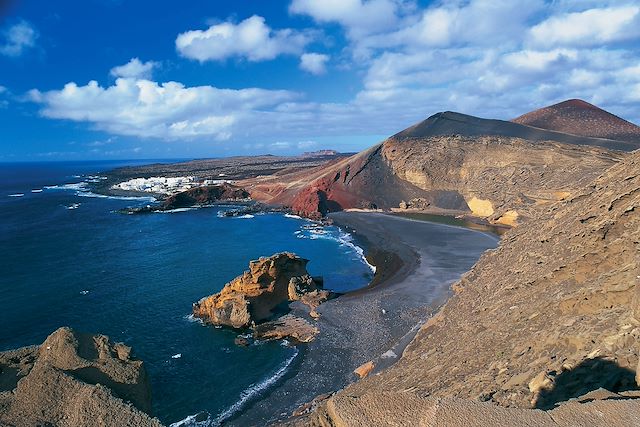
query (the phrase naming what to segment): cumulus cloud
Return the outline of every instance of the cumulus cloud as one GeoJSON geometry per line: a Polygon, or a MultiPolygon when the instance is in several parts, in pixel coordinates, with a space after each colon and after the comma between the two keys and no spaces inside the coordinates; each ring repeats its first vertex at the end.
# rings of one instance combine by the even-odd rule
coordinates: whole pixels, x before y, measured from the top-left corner
{"type": "Polygon", "coordinates": [[[234,57],[244,58],[250,61],[260,61],[271,60],[281,55],[290,54],[300,54],[305,46],[311,41],[311,36],[307,33],[289,29],[272,30],[265,22],[265,18],[255,15],[236,24],[232,22],[225,22],[213,25],[206,30],[194,30],[185,32],[178,35],[175,42],[177,50],[182,56],[200,61],[219,61],[234,57]]]}
{"type": "Polygon", "coordinates": [[[3,38],[3,42],[0,46],[0,54],[12,57],[17,57],[22,55],[27,50],[34,47],[38,34],[34,27],[26,21],[21,21],[4,31],[3,38]]]}
{"type": "Polygon", "coordinates": [[[366,61],[353,61],[364,65],[363,88],[356,97],[358,102],[385,103],[391,112],[403,108],[427,115],[436,111],[450,109],[483,116],[503,118],[514,117],[531,109],[569,98],[579,97],[595,103],[633,121],[640,121],[640,116],[633,103],[639,98],[640,74],[632,71],[640,62],[640,54],[632,47],[640,39],[639,6],[620,1],[600,2],[565,0],[550,2],[527,0],[522,2],[478,0],[462,2],[453,0],[440,2],[404,17],[396,29],[350,41],[354,53],[367,52],[366,61]]]}
{"type": "MultiPolygon", "coordinates": [[[[227,139],[265,149],[275,142],[317,140],[332,136],[389,135],[438,111],[451,110],[486,117],[509,119],[533,109],[569,98],[582,98],[634,122],[640,122],[640,54],[635,47],[640,37],[624,20],[606,21],[602,11],[624,7],[622,2],[563,0],[548,2],[541,0],[508,1],[504,0],[444,0],[424,8],[399,0],[328,0],[324,1],[292,0],[290,13],[309,15],[320,24],[337,23],[343,27],[346,43],[341,61],[350,58],[354,73],[362,77],[361,88],[351,100],[320,103],[291,92],[250,88],[237,90],[222,89],[211,86],[189,87],[177,82],[160,83],[137,77],[118,78],[112,86],[104,87],[95,82],[82,86],[72,83],[59,90],[45,92],[33,91],[30,98],[41,104],[43,116],[90,123],[95,127],[115,134],[168,139],[227,139]],[[584,17],[589,35],[564,34],[556,23],[584,17]],[[386,8],[391,19],[367,29],[359,13],[386,8]],[[628,30],[624,37],[620,35],[623,28],[628,30]]],[[[268,41],[262,45],[223,41],[215,46],[202,30],[182,40],[194,59],[207,60],[241,57],[251,60],[278,56],[285,51],[268,46],[278,35],[259,18],[259,25],[269,30],[257,39],[268,41]]],[[[304,52],[305,42],[290,51],[301,57],[300,68],[310,72],[322,72],[328,60],[304,52]]],[[[213,25],[211,40],[225,39],[215,33],[222,28],[237,41],[240,24],[225,23],[213,25]]],[[[298,149],[297,143],[286,143],[298,149]]]]}
{"type": "Polygon", "coordinates": [[[640,35],[640,6],[629,5],[615,8],[596,8],[574,13],[569,13],[553,16],[531,28],[530,33],[531,42],[535,45],[546,47],[551,47],[560,45],[579,46],[594,46],[612,42],[628,40],[636,38],[640,35]]]}
{"type": "Polygon", "coordinates": [[[159,83],[144,79],[118,78],[113,86],[103,87],[91,80],[87,85],[79,86],[73,82],[65,85],[63,89],[44,92],[33,90],[28,94],[31,100],[42,105],[41,113],[44,117],[92,123],[97,129],[115,134],[142,137],[151,137],[172,140],[184,138],[210,137],[219,140],[229,139],[233,134],[236,125],[253,117],[260,109],[270,107],[295,98],[296,94],[286,91],[276,91],[252,88],[238,90],[222,89],[211,86],[187,87],[177,82],[159,83]]]}
{"type": "Polygon", "coordinates": [[[306,53],[301,56],[300,65],[301,69],[315,75],[320,75],[326,73],[326,64],[330,58],[328,55],[315,53],[306,53]]]}
{"type": "Polygon", "coordinates": [[[133,58],[126,64],[114,67],[110,70],[110,74],[115,77],[132,78],[143,78],[147,79],[152,78],[153,70],[159,66],[158,62],[150,61],[142,63],[138,57],[133,58]]]}
{"type": "Polygon", "coordinates": [[[292,0],[289,9],[290,13],[311,16],[316,22],[323,23],[337,22],[347,29],[349,38],[358,39],[367,35],[391,30],[398,25],[399,19],[404,13],[414,8],[413,2],[406,0],[325,0],[321,1],[311,0],[292,0]]]}

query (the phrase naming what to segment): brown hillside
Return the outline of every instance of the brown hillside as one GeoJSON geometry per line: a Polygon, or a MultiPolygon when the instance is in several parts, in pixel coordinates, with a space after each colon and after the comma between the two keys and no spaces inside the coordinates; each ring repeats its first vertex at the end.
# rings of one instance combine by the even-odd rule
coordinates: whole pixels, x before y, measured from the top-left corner
{"type": "Polygon", "coordinates": [[[471,271],[454,285],[455,294],[438,314],[425,324],[397,363],[387,370],[350,386],[325,402],[313,416],[299,422],[314,425],[359,425],[374,418],[379,425],[616,425],[639,425],[638,400],[621,401],[625,395],[637,395],[636,372],[640,351],[640,152],[633,154],[568,199],[551,205],[535,219],[505,235],[499,249],[485,253],[471,271]],[[590,397],[561,406],[551,412],[505,410],[498,407],[547,409],[592,391],[590,397]],[[588,403],[596,398],[611,398],[615,400],[588,403]],[[600,387],[614,392],[596,391],[600,387]],[[443,418],[433,417],[437,411],[443,418]]]}
{"type": "Polygon", "coordinates": [[[458,135],[412,138],[392,138],[355,156],[310,170],[277,176],[260,177],[239,182],[256,200],[291,206],[302,215],[311,216],[351,208],[398,208],[403,201],[432,210],[447,210],[472,213],[496,222],[511,223],[519,217],[527,217],[539,205],[567,197],[624,156],[620,153],[596,147],[579,146],[553,142],[533,142],[520,138],[501,136],[465,136],[458,135]]]}
{"type": "Polygon", "coordinates": [[[636,148],[640,148],[640,127],[593,105],[585,101],[577,99],[572,99],[533,111],[511,120],[515,123],[580,136],[602,138],[631,142],[636,144],[636,148]]]}

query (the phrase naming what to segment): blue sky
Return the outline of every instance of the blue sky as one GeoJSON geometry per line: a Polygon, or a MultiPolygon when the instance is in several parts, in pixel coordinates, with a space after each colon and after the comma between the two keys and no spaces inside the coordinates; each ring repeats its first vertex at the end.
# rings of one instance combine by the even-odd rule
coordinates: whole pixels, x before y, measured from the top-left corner
{"type": "Polygon", "coordinates": [[[438,1],[390,0],[191,0],[186,2],[129,0],[39,1],[22,0],[2,6],[0,21],[0,161],[135,158],[185,158],[247,154],[290,154],[326,148],[356,152],[436,112],[450,110],[487,117],[509,119],[536,108],[570,98],[582,98],[636,123],[640,122],[640,5],[637,1],[545,0],[452,0],[438,1]]]}

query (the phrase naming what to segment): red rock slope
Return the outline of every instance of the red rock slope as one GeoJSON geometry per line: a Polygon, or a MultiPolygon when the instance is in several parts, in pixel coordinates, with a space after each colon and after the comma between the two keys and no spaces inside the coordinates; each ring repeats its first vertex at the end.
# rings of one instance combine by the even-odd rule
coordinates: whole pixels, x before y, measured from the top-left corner
{"type": "Polygon", "coordinates": [[[637,143],[640,149],[640,127],[593,105],[585,101],[577,99],[572,99],[530,112],[512,120],[513,122],[533,127],[581,136],[603,138],[637,143]]]}

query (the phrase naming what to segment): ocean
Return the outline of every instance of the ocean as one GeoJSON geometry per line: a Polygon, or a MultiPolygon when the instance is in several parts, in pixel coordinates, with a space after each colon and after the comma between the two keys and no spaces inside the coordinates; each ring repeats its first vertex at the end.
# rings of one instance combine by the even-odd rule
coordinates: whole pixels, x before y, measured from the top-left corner
{"type": "Polygon", "coordinates": [[[374,274],[349,235],[336,227],[315,228],[307,220],[280,214],[249,215],[242,217],[220,217],[219,212],[234,206],[228,206],[139,215],[118,214],[117,209],[148,204],[150,199],[106,197],[89,192],[88,182],[101,179],[100,173],[119,166],[148,162],[101,162],[4,163],[0,168],[0,351],[41,343],[55,329],[65,325],[84,332],[104,334],[133,347],[135,356],[144,360],[151,380],[154,415],[167,424],[196,425],[195,414],[209,413],[208,425],[214,425],[238,415],[263,395],[272,391],[282,377],[295,366],[299,351],[285,342],[259,342],[245,348],[234,345],[237,333],[228,329],[205,326],[190,317],[192,303],[221,289],[223,285],[247,269],[249,260],[283,251],[290,251],[310,260],[308,269],[312,275],[323,276],[326,289],[343,292],[364,287],[374,274]]]}

